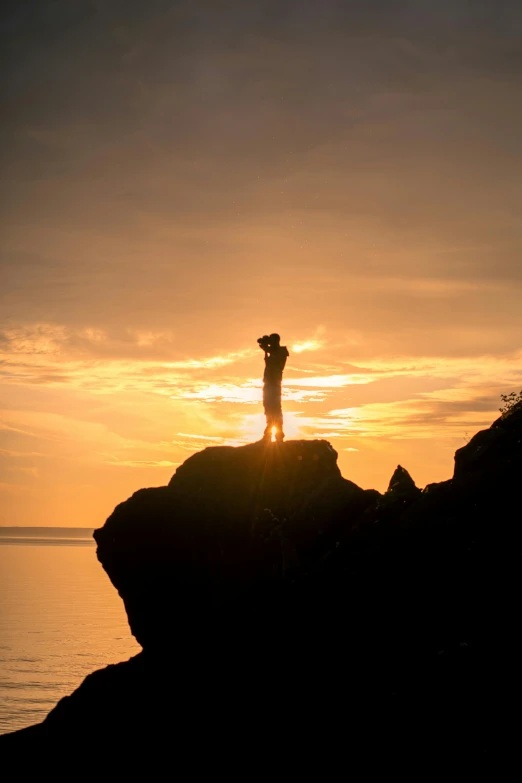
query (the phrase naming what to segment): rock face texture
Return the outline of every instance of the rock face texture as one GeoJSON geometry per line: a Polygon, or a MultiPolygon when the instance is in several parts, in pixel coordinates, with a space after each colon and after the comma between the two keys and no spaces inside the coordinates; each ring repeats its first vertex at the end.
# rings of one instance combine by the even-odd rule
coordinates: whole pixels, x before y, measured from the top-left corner
{"type": "Polygon", "coordinates": [[[396,751],[398,724],[412,741],[404,753],[462,755],[479,759],[503,743],[506,754],[511,736],[501,719],[514,709],[520,697],[519,605],[522,592],[522,515],[520,499],[522,472],[522,412],[516,411],[475,436],[456,454],[454,478],[419,490],[406,470],[398,465],[386,494],[360,488],[340,475],[334,449],[324,440],[207,448],[180,466],[167,487],[140,490],[117,508],[95,535],[99,560],[124,601],[132,631],[144,650],[131,660],[90,675],[73,695],[62,700],[41,725],[4,738],[7,748],[76,746],[94,724],[104,752],[115,754],[134,743],[142,748],[221,748],[232,738],[246,748],[269,724],[270,732],[283,732],[288,742],[329,741],[335,736],[354,737],[350,724],[370,708],[373,729],[364,735],[370,744],[392,736],[396,751]],[[376,741],[376,720],[386,714],[386,725],[376,741]]]}
{"type": "Polygon", "coordinates": [[[213,626],[228,623],[230,632],[240,621],[242,633],[264,634],[260,626],[266,621],[272,625],[277,607],[298,575],[312,566],[319,554],[328,552],[348,512],[355,517],[371,505],[375,495],[342,478],[336,463],[337,454],[326,441],[292,441],[280,444],[253,444],[238,448],[213,446],[191,457],[178,469],[167,487],[141,490],[115,509],[102,529],[95,531],[99,559],[125,603],[132,632],[145,649],[160,649],[172,643],[178,647],[193,643],[194,635],[214,633],[213,626]]]}

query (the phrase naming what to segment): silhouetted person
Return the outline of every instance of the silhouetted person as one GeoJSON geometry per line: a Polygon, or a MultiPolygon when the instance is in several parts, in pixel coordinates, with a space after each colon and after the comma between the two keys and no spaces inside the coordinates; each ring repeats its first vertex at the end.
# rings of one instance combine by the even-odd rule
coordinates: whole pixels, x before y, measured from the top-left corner
{"type": "Polygon", "coordinates": [[[280,346],[280,336],[274,333],[268,336],[266,335],[257,341],[265,353],[265,367],[263,379],[263,402],[266,419],[266,426],[262,440],[270,441],[272,436],[272,430],[275,426],[275,438],[278,442],[284,440],[282,407],[281,402],[281,395],[282,375],[289,353],[286,346],[280,346]]]}

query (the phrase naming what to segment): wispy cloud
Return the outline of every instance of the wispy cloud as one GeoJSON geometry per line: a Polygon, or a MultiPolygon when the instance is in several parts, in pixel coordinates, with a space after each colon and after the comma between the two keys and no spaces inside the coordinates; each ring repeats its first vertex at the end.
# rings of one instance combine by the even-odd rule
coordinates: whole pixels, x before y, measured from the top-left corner
{"type": "Polygon", "coordinates": [[[25,458],[30,457],[30,458],[37,457],[44,457],[48,456],[45,453],[32,451],[19,451],[4,449],[0,449],[0,456],[11,457],[21,457],[25,458]]]}
{"type": "Polygon", "coordinates": [[[143,331],[127,327],[109,330],[96,327],[75,328],[49,323],[38,323],[21,326],[3,328],[0,332],[0,356],[19,357],[15,360],[23,365],[20,356],[31,357],[25,360],[36,363],[36,357],[52,357],[80,361],[90,361],[133,360],[150,362],[155,359],[162,359],[162,366],[167,370],[177,369],[181,370],[212,369],[236,363],[256,353],[254,348],[226,352],[221,355],[202,357],[179,357],[183,350],[183,345],[172,331],[143,331]]]}
{"type": "Polygon", "coordinates": [[[290,377],[285,379],[285,386],[312,387],[316,387],[324,389],[342,388],[350,385],[363,384],[367,384],[372,382],[376,379],[375,376],[359,374],[361,375],[338,375],[311,377],[295,378],[290,377]]]}
{"type": "Polygon", "coordinates": [[[315,340],[309,340],[301,343],[297,343],[291,346],[292,353],[301,353],[311,351],[316,351],[320,349],[324,345],[324,341],[313,339],[315,340]]]}
{"type": "Polygon", "coordinates": [[[184,437],[192,439],[201,440],[212,442],[220,442],[224,440],[223,438],[214,436],[209,436],[198,434],[188,434],[179,432],[178,435],[184,437]]]}
{"type": "Polygon", "coordinates": [[[155,461],[151,460],[107,460],[105,464],[124,467],[149,468],[159,467],[161,468],[174,467],[182,463],[179,462],[174,462],[166,460],[155,461]]]}

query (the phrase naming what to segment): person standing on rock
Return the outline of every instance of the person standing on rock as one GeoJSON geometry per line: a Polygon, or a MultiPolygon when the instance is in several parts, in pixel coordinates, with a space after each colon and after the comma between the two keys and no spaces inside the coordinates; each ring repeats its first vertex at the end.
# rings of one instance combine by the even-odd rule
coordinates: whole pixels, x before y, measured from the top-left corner
{"type": "Polygon", "coordinates": [[[266,426],[263,437],[264,441],[271,441],[273,429],[275,431],[275,439],[280,442],[284,440],[282,406],[281,402],[282,390],[282,375],[289,353],[286,346],[280,346],[280,336],[275,333],[258,338],[258,344],[265,353],[265,368],[263,378],[263,402],[266,419],[266,426]]]}

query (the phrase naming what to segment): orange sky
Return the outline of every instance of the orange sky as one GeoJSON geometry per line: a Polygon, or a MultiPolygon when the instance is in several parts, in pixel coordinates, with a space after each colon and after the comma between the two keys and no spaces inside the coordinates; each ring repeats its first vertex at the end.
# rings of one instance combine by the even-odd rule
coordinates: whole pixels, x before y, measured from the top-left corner
{"type": "Polygon", "coordinates": [[[0,306],[3,320],[0,329],[0,525],[99,526],[118,503],[140,487],[167,483],[177,464],[205,445],[247,442],[260,436],[263,426],[260,380],[264,363],[255,339],[266,332],[279,331],[291,354],[285,375],[285,428],[289,437],[327,437],[338,451],[342,474],[363,486],[384,490],[397,463],[406,466],[420,486],[451,476],[454,450],[497,416],[501,393],[522,388],[522,226],[519,213],[522,200],[521,9],[518,3],[411,3],[269,0],[256,4],[152,0],[67,3],[61,0],[44,9],[34,2],[12,4],[1,29],[7,109],[0,131],[3,160],[0,306]]]}

